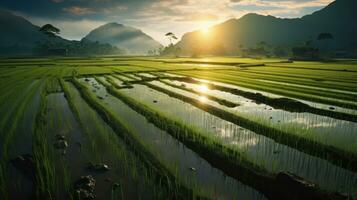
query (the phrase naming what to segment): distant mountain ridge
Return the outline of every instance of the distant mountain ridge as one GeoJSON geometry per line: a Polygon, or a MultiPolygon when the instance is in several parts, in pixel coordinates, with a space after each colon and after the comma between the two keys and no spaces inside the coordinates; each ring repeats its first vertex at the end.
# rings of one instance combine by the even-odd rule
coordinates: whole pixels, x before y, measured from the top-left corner
{"type": "MultiPolygon", "coordinates": [[[[213,44],[223,46],[227,52],[235,52],[240,44],[246,47],[251,47],[262,41],[274,46],[292,46],[301,44],[308,40],[313,40],[317,38],[318,34],[327,32],[332,34],[335,39],[331,48],[337,50],[341,49],[346,50],[356,48],[357,44],[357,25],[356,21],[357,17],[357,0],[336,0],[321,10],[305,16],[301,18],[290,19],[286,19],[270,16],[266,16],[255,14],[248,14],[238,19],[231,19],[221,24],[211,27],[210,31],[215,41],[219,41],[219,44],[213,44]]],[[[190,54],[194,48],[204,48],[207,42],[203,37],[201,31],[196,31],[185,34],[177,45],[185,53],[190,54]]]]}
{"type": "Polygon", "coordinates": [[[24,18],[19,16],[14,15],[11,13],[0,9],[0,26],[2,27],[0,33],[0,54],[6,54],[10,55],[15,54],[31,54],[38,42],[44,41],[50,39],[55,42],[68,42],[68,41],[60,37],[49,38],[47,35],[39,31],[39,27],[33,24],[24,18]]]}
{"type": "Polygon", "coordinates": [[[108,23],[93,30],[86,36],[84,38],[92,41],[96,41],[110,44],[121,48],[126,50],[130,54],[146,54],[150,50],[155,50],[163,46],[162,45],[146,34],[140,30],[132,27],[116,23],[108,23]]]}
{"type": "MultiPolygon", "coordinates": [[[[141,30],[115,23],[109,23],[98,28],[92,31],[80,41],[70,41],[59,36],[51,37],[39,31],[39,27],[31,23],[31,22],[20,16],[15,15],[10,12],[0,9],[0,25],[2,28],[0,32],[0,55],[31,55],[36,54],[36,50],[40,43],[50,42],[54,44],[54,48],[77,48],[80,42],[84,42],[88,46],[97,47],[102,49],[107,48],[109,53],[111,47],[108,46],[104,47],[103,45],[107,44],[118,47],[118,48],[122,54],[124,49],[129,54],[146,54],[150,50],[155,50],[162,46],[162,45],[154,40],[149,36],[141,31],[141,30]],[[89,40],[93,42],[93,44],[88,44],[89,40]]],[[[95,50],[90,52],[96,52],[95,50]]]]}

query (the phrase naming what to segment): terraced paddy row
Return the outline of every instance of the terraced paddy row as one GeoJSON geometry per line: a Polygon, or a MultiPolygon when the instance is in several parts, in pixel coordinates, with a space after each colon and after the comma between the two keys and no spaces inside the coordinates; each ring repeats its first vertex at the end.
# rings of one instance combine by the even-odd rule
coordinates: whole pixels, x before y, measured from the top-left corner
{"type": "Polygon", "coordinates": [[[112,57],[95,57],[91,58],[0,59],[1,104],[0,139],[1,167],[0,180],[1,196],[5,199],[41,198],[52,199],[82,199],[86,198],[109,199],[284,199],[293,197],[297,199],[357,199],[357,112],[356,107],[357,63],[353,61],[337,61],[332,63],[292,62],[281,60],[260,60],[237,58],[196,58],[112,57]]]}

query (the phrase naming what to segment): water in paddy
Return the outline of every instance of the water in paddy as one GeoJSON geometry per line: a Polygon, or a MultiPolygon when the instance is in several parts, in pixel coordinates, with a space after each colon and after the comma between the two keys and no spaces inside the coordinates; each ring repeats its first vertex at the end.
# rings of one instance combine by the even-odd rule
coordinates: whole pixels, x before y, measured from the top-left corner
{"type": "MultiPolygon", "coordinates": [[[[14,103],[12,100],[14,107],[6,107],[11,109],[6,112],[9,116],[8,121],[4,121],[7,126],[0,128],[5,131],[1,135],[0,145],[1,161],[0,165],[3,165],[4,169],[1,173],[5,174],[6,191],[9,199],[25,199],[30,197],[32,192],[32,182],[26,177],[11,165],[7,163],[9,160],[23,154],[32,154],[32,129],[35,122],[37,111],[39,107],[40,91],[41,86],[40,81],[34,81],[22,90],[23,92],[13,94],[18,95],[14,103]]],[[[6,115],[1,119],[6,119],[6,115]]]]}
{"type": "Polygon", "coordinates": [[[357,174],[353,172],[336,166],[322,159],[306,154],[284,145],[279,144],[268,138],[245,129],[201,110],[189,104],[160,92],[151,89],[146,86],[140,85],[135,85],[133,89],[125,89],[119,90],[127,95],[163,113],[172,118],[199,129],[204,133],[214,136],[218,140],[225,144],[234,147],[251,161],[260,165],[272,172],[288,171],[296,174],[309,180],[319,184],[323,188],[335,191],[337,190],[356,195],[357,174]],[[152,102],[156,99],[156,103],[152,102]]]}
{"type": "Polygon", "coordinates": [[[156,76],[149,73],[138,73],[138,75],[145,76],[143,77],[150,78],[155,78],[156,76]]]}
{"type": "Polygon", "coordinates": [[[222,109],[255,121],[259,123],[268,125],[284,131],[305,137],[330,145],[355,153],[356,153],[357,137],[357,123],[332,118],[309,113],[302,113],[290,112],[279,109],[275,109],[265,104],[258,104],[251,100],[243,97],[222,91],[216,90],[212,90],[203,84],[194,84],[177,81],[167,81],[178,86],[184,85],[185,87],[201,93],[201,95],[196,94],[172,87],[157,81],[153,81],[152,84],[165,88],[183,95],[191,97],[205,102],[202,102],[222,109]],[[218,103],[204,98],[206,94],[211,95],[216,97],[234,102],[240,104],[240,106],[233,108],[229,108],[218,103]]]}
{"type": "Polygon", "coordinates": [[[80,157],[76,156],[70,157],[71,171],[75,180],[81,176],[91,174],[96,180],[96,184],[95,193],[98,199],[109,199],[113,196],[115,200],[119,198],[130,199],[140,199],[145,197],[145,199],[155,199],[165,194],[159,190],[160,188],[151,181],[147,171],[144,167],[143,163],[139,161],[131,151],[127,149],[125,144],[118,136],[102,119],[81,97],[79,93],[71,83],[66,83],[74,105],[77,111],[80,123],[84,125],[81,141],[81,153],[80,157]],[[88,169],[89,163],[98,164],[104,163],[111,167],[109,171],[100,173],[88,169]],[[113,183],[120,183],[120,189],[112,190],[113,183]],[[78,162],[77,159],[83,160],[85,162],[78,162]]]}
{"type": "MultiPolygon", "coordinates": [[[[195,77],[195,79],[200,81],[207,82],[225,87],[231,88],[235,88],[243,91],[247,91],[255,93],[261,93],[262,95],[274,98],[284,98],[284,96],[274,94],[267,92],[256,90],[246,88],[224,83],[219,82],[209,81],[202,79],[196,79],[195,77]]],[[[320,103],[304,100],[296,98],[290,98],[299,101],[308,105],[315,108],[327,110],[330,110],[331,105],[320,103]]],[[[334,111],[339,112],[351,114],[357,114],[357,111],[353,109],[350,109],[337,106],[332,106],[334,107],[334,111]]]]}
{"type": "MultiPolygon", "coordinates": [[[[202,79],[196,78],[192,78],[198,81],[200,81],[204,83],[209,83],[224,87],[237,89],[243,91],[255,93],[259,93],[265,96],[273,98],[281,98],[285,96],[283,96],[262,91],[258,90],[251,89],[225,83],[213,81],[210,81],[202,79]]],[[[296,98],[290,98],[297,100],[310,106],[315,108],[327,110],[330,110],[331,105],[314,102],[300,99],[296,98]]],[[[335,110],[334,111],[351,114],[357,114],[357,111],[353,109],[349,109],[337,106],[333,106],[335,110]]],[[[183,76],[167,73],[156,73],[156,74],[174,77],[185,77],[187,76],[183,76]]],[[[189,85],[191,85],[188,83],[183,83],[189,85]]],[[[236,95],[231,94],[235,97],[236,95]]]]}
{"type": "MultiPolygon", "coordinates": [[[[250,187],[244,185],[232,178],[225,176],[223,172],[213,167],[207,162],[201,158],[194,152],[187,148],[181,143],[176,140],[167,133],[159,129],[147,121],[145,117],[137,113],[118,99],[108,94],[105,88],[99,84],[96,90],[93,86],[93,84],[98,84],[92,78],[88,85],[97,91],[95,92],[98,96],[105,97],[103,100],[99,100],[112,111],[129,126],[131,130],[138,135],[141,140],[146,144],[148,149],[166,165],[176,170],[179,176],[189,187],[201,191],[206,195],[219,199],[265,199],[265,197],[250,187]],[[192,167],[196,169],[196,171],[192,171],[192,167]]],[[[83,78],[81,83],[85,83],[83,78]]]]}
{"type": "MultiPolygon", "coordinates": [[[[38,145],[46,145],[48,150],[45,154],[44,160],[40,160],[41,163],[45,163],[45,160],[48,160],[50,166],[54,168],[55,171],[53,179],[55,186],[55,194],[53,194],[56,199],[63,199],[68,198],[69,189],[72,185],[72,181],[74,181],[78,178],[80,174],[83,174],[83,167],[86,163],[82,158],[79,146],[76,144],[81,141],[81,131],[79,125],[76,121],[74,116],[71,111],[63,93],[54,93],[47,96],[46,115],[46,121],[44,129],[43,128],[44,135],[40,136],[45,138],[38,138],[42,143],[38,145]],[[68,144],[68,147],[63,149],[56,149],[54,144],[57,142],[57,138],[59,135],[64,136],[68,144]]],[[[39,147],[39,151],[43,150],[39,147]]],[[[43,153],[42,151],[37,153],[43,153]]]]}
{"type": "Polygon", "coordinates": [[[122,80],[127,81],[131,81],[134,80],[125,76],[119,75],[114,75],[120,78],[122,80]]]}

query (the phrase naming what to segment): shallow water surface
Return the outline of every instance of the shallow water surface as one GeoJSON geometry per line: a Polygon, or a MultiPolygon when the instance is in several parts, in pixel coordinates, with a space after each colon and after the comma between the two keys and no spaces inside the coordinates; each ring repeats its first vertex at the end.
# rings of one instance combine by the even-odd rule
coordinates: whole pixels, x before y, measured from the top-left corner
{"type": "Polygon", "coordinates": [[[257,134],[205,112],[189,104],[160,92],[154,90],[142,85],[135,85],[133,89],[124,89],[120,91],[140,102],[145,104],[152,108],[188,125],[199,129],[204,133],[214,136],[218,140],[225,144],[233,147],[243,154],[252,162],[263,166],[268,170],[272,172],[287,171],[294,173],[309,180],[319,184],[324,188],[334,190],[338,189],[348,193],[356,193],[356,187],[357,174],[348,170],[343,169],[319,158],[311,156],[286,146],[279,144],[268,138],[257,134]]]}

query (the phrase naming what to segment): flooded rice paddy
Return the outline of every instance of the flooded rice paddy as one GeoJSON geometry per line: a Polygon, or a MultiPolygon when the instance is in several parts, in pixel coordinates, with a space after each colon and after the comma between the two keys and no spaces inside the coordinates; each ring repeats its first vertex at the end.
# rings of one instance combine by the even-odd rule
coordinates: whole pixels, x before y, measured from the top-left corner
{"type": "MultiPolygon", "coordinates": [[[[319,77],[316,72],[307,70],[306,75],[300,74],[290,81],[284,75],[295,68],[266,67],[259,65],[265,60],[250,60],[242,73],[234,64],[188,59],[118,58],[105,57],[96,59],[47,59],[45,64],[36,59],[6,60],[0,60],[1,67],[0,126],[0,199],[225,199],[287,199],[292,194],[298,199],[357,199],[357,110],[353,108],[356,92],[344,86],[344,77],[349,80],[355,72],[341,72],[340,76],[325,76],[326,81],[318,86],[312,82],[297,84],[296,80],[319,77]],[[293,94],[268,89],[268,85],[296,88],[293,94]],[[220,77],[212,77],[211,74],[223,74],[229,71],[233,73],[220,77]],[[259,83],[256,87],[248,87],[253,79],[259,83]],[[245,76],[232,79],[233,75],[240,73],[245,76]],[[254,79],[253,72],[259,72],[259,76],[254,79]],[[319,99],[328,99],[329,104],[319,99]],[[284,78],[271,80],[279,76],[284,78]],[[247,81],[244,85],[238,81],[247,81]],[[337,86],[329,87],[334,82],[337,86]]],[[[244,65],[247,59],[232,58],[235,62],[244,65]]]]}

